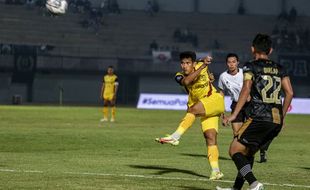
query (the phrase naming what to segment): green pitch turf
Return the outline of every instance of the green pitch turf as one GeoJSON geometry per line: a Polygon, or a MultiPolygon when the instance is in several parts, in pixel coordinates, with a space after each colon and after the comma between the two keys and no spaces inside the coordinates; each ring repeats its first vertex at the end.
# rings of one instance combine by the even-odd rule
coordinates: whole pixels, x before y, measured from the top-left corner
{"type": "MultiPolygon", "coordinates": [[[[213,182],[208,180],[210,169],[206,156],[206,148],[198,120],[194,125],[182,138],[179,146],[174,146],[157,144],[153,139],[174,131],[180,120],[184,116],[184,111],[139,110],[132,108],[117,108],[117,119],[115,123],[100,123],[101,113],[101,107],[69,107],[27,106],[0,106],[0,189],[84,189],[113,189],[120,190],[155,189],[214,190],[217,185],[227,187],[231,186],[236,173],[235,167],[228,155],[228,147],[232,138],[231,129],[220,127],[219,137],[220,159],[220,166],[225,175],[223,180],[213,182]]],[[[268,152],[268,162],[263,164],[257,163],[258,155],[254,167],[254,171],[258,179],[265,184],[267,190],[272,189],[287,190],[292,189],[297,190],[310,189],[310,116],[302,115],[289,115],[286,120],[286,126],[279,137],[275,139],[268,152]]]]}

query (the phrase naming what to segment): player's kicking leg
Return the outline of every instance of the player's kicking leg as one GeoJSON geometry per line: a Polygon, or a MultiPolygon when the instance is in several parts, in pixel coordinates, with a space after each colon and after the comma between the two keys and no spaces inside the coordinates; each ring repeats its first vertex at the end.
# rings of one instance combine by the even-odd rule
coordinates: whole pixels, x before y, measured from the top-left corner
{"type": "Polygon", "coordinates": [[[165,136],[167,137],[156,138],[155,140],[160,143],[163,144],[170,144],[175,146],[179,144],[179,140],[176,139],[170,135],[165,136]]]}
{"type": "Polygon", "coordinates": [[[190,128],[195,120],[196,117],[195,116],[193,113],[187,113],[180,123],[177,129],[173,134],[165,136],[166,137],[156,138],[155,140],[160,143],[162,144],[166,144],[177,145],[179,144],[179,140],[181,137],[185,132],[188,128],[190,128]]]}

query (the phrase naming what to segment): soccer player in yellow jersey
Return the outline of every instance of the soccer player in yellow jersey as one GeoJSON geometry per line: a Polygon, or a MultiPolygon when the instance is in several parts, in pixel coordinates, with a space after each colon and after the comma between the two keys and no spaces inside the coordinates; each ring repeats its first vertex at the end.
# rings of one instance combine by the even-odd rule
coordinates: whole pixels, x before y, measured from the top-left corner
{"type": "Polygon", "coordinates": [[[209,56],[200,62],[196,62],[196,53],[188,51],[190,52],[181,52],[180,57],[182,72],[178,72],[175,77],[176,81],[185,88],[188,93],[188,108],[185,116],[180,123],[177,129],[173,134],[160,138],[156,138],[156,141],[163,144],[179,145],[179,140],[186,130],[191,127],[197,117],[201,117],[201,126],[207,145],[208,157],[212,170],[210,177],[211,180],[221,179],[224,175],[220,171],[218,162],[219,156],[219,152],[217,144],[217,138],[219,117],[224,111],[224,98],[221,94],[217,92],[215,88],[212,84],[208,72],[208,66],[211,62],[212,58],[209,56]]]}
{"type": "Polygon", "coordinates": [[[103,118],[99,121],[103,122],[104,121],[108,121],[109,112],[108,107],[109,105],[111,108],[111,117],[110,121],[113,122],[115,121],[115,116],[116,108],[115,106],[117,93],[118,87],[118,79],[116,75],[114,74],[114,70],[113,66],[109,66],[107,70],[107,74],[103,77],[103,82],[101,92],[101,98],[103,98],[104,103],[103,114],[103,118]]]}

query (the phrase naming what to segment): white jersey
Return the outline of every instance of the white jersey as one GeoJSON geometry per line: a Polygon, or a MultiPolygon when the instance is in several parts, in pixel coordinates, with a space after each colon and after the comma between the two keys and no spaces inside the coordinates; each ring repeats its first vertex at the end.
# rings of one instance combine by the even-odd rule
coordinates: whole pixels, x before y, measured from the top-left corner
{"type": "Polygon", "coordinates": [[[223,72],[220,76],[218,84],[219,89],[223,91],[228,93],[231,97],[232,101],[233,101],[237,102],[239,97],[240,92],[243,84],[243,70],[239,68],[238,71],[238,73],[234,75],[229,74],[228,71],[223,72]]]}

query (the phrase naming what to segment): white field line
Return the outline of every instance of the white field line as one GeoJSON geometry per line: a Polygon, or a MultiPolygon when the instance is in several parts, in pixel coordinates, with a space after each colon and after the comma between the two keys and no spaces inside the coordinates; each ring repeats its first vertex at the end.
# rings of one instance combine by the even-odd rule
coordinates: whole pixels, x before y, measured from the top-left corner
{"type": "MultiPolygon", "coordinates": [[[[96,176],[109,176],[124,177],[135,178],[154,179],[174,180],[199,181],[212,181],[206,178],[191,178],[171,177],[167,177],[150,175],[146,175],[128,174],[116,174],[102,173],[82,172],[61,172],[61,173],[73,175],[77,175],[96,176]]],[[[287,187],[296,188],[303,188],[310,189],[310,185],[287,184],[277,184],[273,183],[263,182],[264,185],[269,186],[287,187]]],[[[43,171],[33,170],[24,170],[6,169],[0,169],[0,172],[22,173],[47,173],[43,171]]],[[[218,180],[215,182],[226,183],[233,183],[233,181],[225,180],[218,180]]]]}

